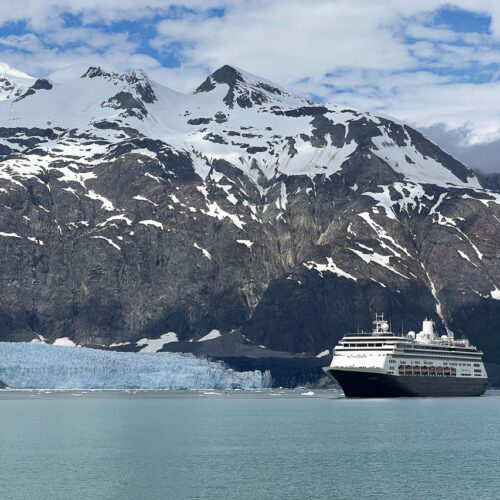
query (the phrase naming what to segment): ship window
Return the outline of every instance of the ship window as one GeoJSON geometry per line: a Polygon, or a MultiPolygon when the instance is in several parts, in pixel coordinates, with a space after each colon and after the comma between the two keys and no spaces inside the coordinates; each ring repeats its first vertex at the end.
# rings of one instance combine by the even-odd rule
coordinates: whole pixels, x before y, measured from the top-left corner
{"type": "Polygon", "coordinates": [[[367,347],[367,346],[366,342],[365,344],[359,343],[361,344],[357,344],[357,347],[367,347]]]}
{"type": "Polygon", "coordinates": [[[480,364],[476,364],[475,362],[474,366],[476,367],[480,367],[480,364]]]}

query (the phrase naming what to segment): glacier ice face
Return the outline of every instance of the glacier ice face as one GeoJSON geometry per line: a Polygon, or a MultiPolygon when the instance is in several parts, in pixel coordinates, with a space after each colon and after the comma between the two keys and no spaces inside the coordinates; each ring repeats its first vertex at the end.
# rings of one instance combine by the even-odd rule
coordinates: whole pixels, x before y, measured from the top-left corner
{"type": "Polygon", "coordinates": [[[223,389],[237,386],[246,389],[256,389],[270,386],[270,375],[259,371],[247,372],[238,372],[224,367],[221,363],[204,360],[189,354],[165,353],[129,353],[99,350],[95,349],[22,343],[0,343],[0,376],[10,388],[18,389],[39,388],[62,389],[215,389],[223,389]]]}

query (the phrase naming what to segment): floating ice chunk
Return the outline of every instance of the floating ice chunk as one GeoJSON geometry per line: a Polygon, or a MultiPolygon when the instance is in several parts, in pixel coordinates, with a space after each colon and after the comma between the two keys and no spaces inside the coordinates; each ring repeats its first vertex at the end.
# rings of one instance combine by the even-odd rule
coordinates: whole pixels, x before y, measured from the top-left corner
{"type": "Polygon", "coordinates": [[[498,289],[495,287],[496,288],[492,291],[491,292],[491,298],[495,299],[496,300],[500,300],[500,289],[498,289]]]}

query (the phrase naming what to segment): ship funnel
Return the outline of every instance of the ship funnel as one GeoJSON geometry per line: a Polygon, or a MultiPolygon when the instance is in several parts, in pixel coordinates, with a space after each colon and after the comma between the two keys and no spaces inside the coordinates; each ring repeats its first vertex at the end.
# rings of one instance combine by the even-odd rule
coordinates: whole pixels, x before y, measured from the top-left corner
{"type": "Polygon", "coordinates": [[[427,319],[423,321],[422,331],[425,335],[425,336],[429,338],[433,338],[435,336],[434,329],[434,322],[431,320],[427,320],[427,319]]]}

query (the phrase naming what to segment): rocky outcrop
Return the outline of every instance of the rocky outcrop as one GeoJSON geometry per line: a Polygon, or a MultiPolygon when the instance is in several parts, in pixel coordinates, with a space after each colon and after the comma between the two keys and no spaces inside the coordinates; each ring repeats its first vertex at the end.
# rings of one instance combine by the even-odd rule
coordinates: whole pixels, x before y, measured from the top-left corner
{"type": "Polygon", "coordinates": [[[286,384],[320,376],[320,370],[335,343],[347,331],[369,328],[374,312],[387,312],[394,330],[418,329],[424,316],[435,319],[442,334],[448,329],[467,336],[483,350],[488,361],[500,362],[500,341],[496,326],[500,319],[500,194],[483,188],[474,173],[408,126],[365,113],[313,103],[233,68],[225,67],[209,77],[192,96],[180,95],[151,81],[141,71],[122,76],[91,67],[79,81],[42,90],[8,106],[16,124],[0,117],[0,278],[0,335],[2,340],[51,342],[62,337],[80,345],[140,351],[143,339],[156,339],[158,348],[207,355],[244,369],[273,367],[286,384]],[[69,110],[44,108],[47,94],[66,96],[69,91],[77,92],[69,110]],[[295,362],[294,381],[283,378],[295,362]],[[160,341],[170,331],[178,342],[160,341]],[[221,336],[197,342],[214,330],[221,336]]]}
{"type": "Polygon", "coordinates": [[[483,186],[487,189],[500,193],[500,173],[486,173],[478,171],[476,173],[478,178],[483,186]]]}

